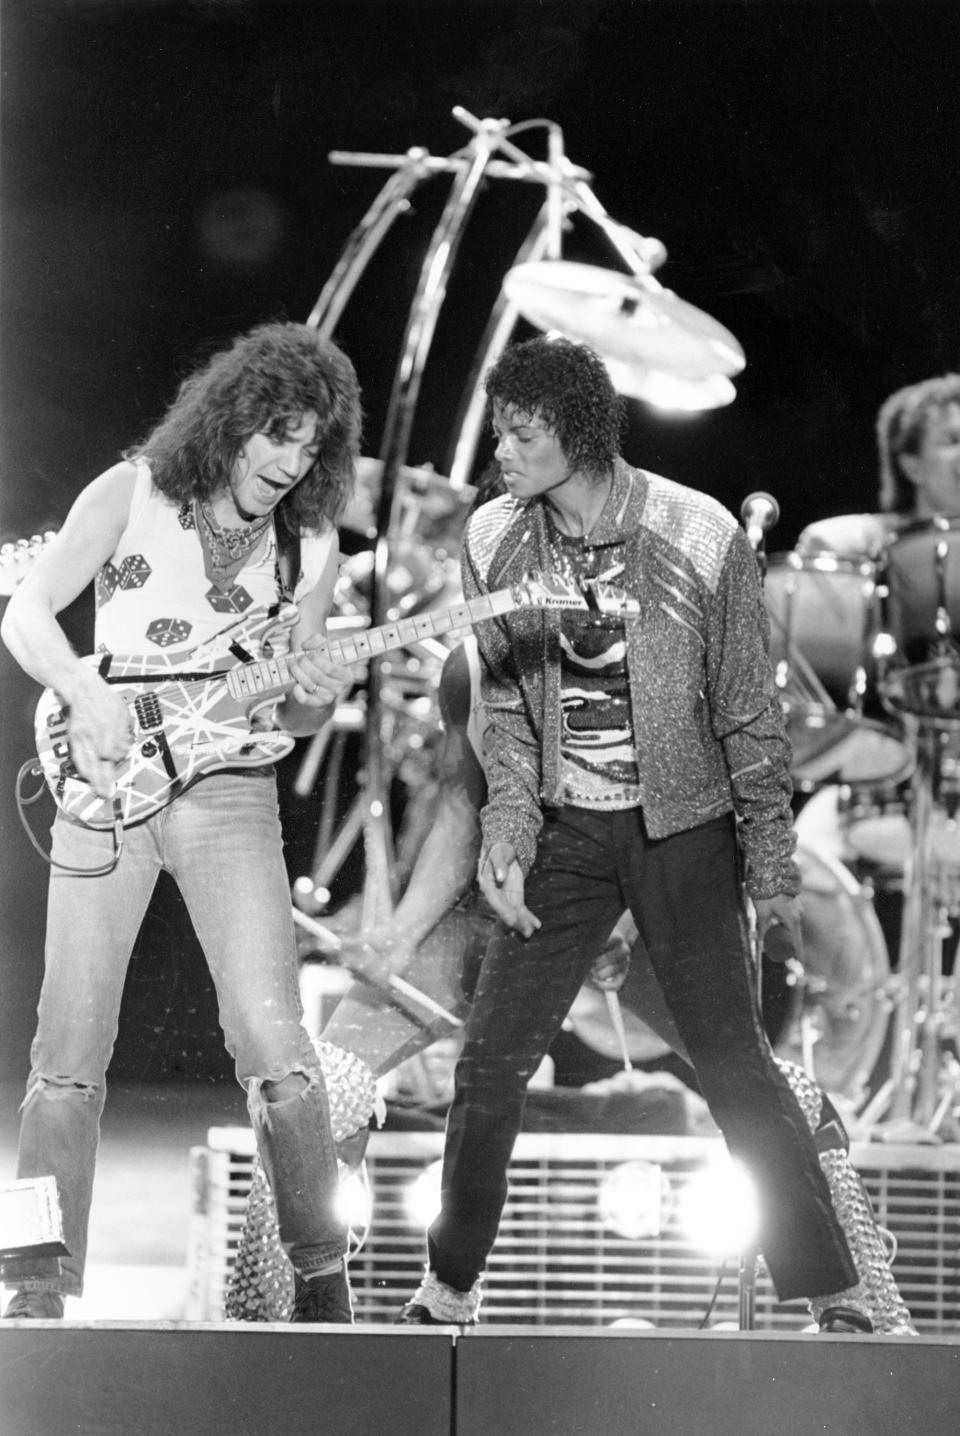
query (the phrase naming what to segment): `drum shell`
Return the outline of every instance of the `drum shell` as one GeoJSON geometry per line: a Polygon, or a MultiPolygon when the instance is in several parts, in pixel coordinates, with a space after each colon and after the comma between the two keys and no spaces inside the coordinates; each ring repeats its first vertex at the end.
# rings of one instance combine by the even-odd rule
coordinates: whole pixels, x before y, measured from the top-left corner
{"type": "Polygon", "coordinates": [[[822,552],[809,555],[789,553],[772,558],[763,588],[770,625],[770,649],[793,750],[791,771],[795,784],[807,793],[825,782],[867,782],[903,780],[914,766],[912,754],[884,709],[877,687],[878,667],[873,648],[880,618],[876,563],[872,559],[848,557],[822,552]]]}
{"type": "Polygon", "coordinates": [[[799,687],[804,685],[809,669],[830,699],[840,709],[853,706],[860,688],[872,694],[877,676],[870,643],[879,623],[879,597],[876,590],[877,567],[873,560],[845,558],[825,553],[805,557],[793,552],[770,557],[764,582],[764,596],[770,623],[770,653],[776,670],[788,680],[795,678],[799,687]]]}
{"type": "Polygon", "coordinates": [[[869,1081],[884,1048],[890,1013],[889,991],[890,965],[887,945],[869,886],[861,883],[844,863],[825,853],[799,845],[796,853],[802,877],[804,958],[802,974],[793,985],[781,1030],[773,1038],[776,1055],[811,1069],[816,1080],[831,1095],[857,1105],[868,1092],[869,1081]]]}
{"type": "Polygon", "coordinates": [[[935,518],[911,524],[889,538],[881,561],[883,598],[883,626],[895,641],[897,661],[917,665],[925,661],[938,637],[938,615],[942,606],[951,635],[960,635],[960,519],[935,518]]]}

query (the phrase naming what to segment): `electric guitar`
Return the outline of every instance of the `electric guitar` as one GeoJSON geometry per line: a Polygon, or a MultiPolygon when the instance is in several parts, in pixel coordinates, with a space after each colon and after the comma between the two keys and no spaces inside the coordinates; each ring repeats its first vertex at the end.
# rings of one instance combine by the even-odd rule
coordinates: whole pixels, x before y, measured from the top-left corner
{"type": "Polygon", "coordinates": [[[16,587],[55,535],[52,531],[41,535],[36,535],[31,538],[3,544],[0,548],[0,597],[10,596],[16,587]]]}
{"type": "MultiPolygon", "coordinates": [[[[68,747],[68,711],[52,688],[45,690],[36,708],[35,727],[37,753],[45,781],[62,811],[89,827],[105,829],[139,822],[161,809],[204,773],[228,767],[258,766],[278,760],[294,747],[294,738],[280,730],[254,729],[256,717],[294,687],[286,652],[270,653],[277,636],[295,623],[298,610],[289,604],[278,614],[257,609],[187,653],[130,657],[97,653],[85,659],[106,682],[124,687],[134,741],[128,755],[117,765],[114,796],[102,799],[76,771],[68,747]],[[252,652],[267,654],[254,660],[252,652]]],[[[309,650],[349,666],[423,639],[456,630],[521,609],[580,610],[597,617],[626,618],[639,613],[638,601],[610,585],[593,579],[576,586],[555,575],[536,573],[503,590],[343,637],[328,637],[321,648],[309,650]]]]}

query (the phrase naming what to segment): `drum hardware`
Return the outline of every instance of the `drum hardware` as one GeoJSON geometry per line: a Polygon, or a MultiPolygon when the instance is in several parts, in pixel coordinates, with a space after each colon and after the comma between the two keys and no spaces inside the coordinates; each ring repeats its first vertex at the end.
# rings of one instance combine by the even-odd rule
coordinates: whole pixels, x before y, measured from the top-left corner
{"type": "Polygon", "coordinates": [[[949,545],[944,537],[939,537],[935,546],[935,571],[937,587],[937,608],[934,628],[938,638],[941,642],[952,637],[952,629],[950,615],[947,603],[947,571],[949,556],[949,545]]]}
{"type": "MultiPolygon", "coordinates": [[[[773,967],[774,974],[786,974],[787,1006],[779,1031],[770,1031],[775,1055],[803,1066],[837,1101],[855,1108],[863,1101],[868,1082],[882,1050],[888,1026],[890,969],[886,943],[868,891],[843,864],[801,844],[796,852],[801,874],[803,961],[793,958],[773,967]]],[[[672,1020],[664,1021],[664,998],[645,960],[634,958],[620,992],[628,1055],[634,1063],[653,1061],[671,1050],[664,1037],[673,1032],[672,1020]]],[[[580,990],[567,1021],[580,1040],[601,1055],[616,1061],[622,1056],[621,1043],[606,1010],[602,994],[589,982],[580,990]]],[[[771,1028],[779,1020],[775,1011],[770,1018],[771,1028]]]]}
{"type": "MultiPolygon", "coordinates": [[[[403,466],[397,476],[398,513],[392,537],[411,543],[419,543],[426,551],[441,547],[453,555],[457,552],[461,532],[469,508],[476,496],[476,489],[468,484],[453,489],[449,480],[428,464],[417,467],[403,466]]],[[[377,512],[382,486],[383,464],[381,460],[363,456],[356,461],[357,484],[340,522],[341,527],[372,541],[377,538],[377,512]]]]}
{"type": "Polygon", "coordinates": [[[923,665],[930,660],[958,658],[960,650],[955,636],[960,629],[960,518],[938,515],[931,518],[913,521],[887,537],[880,560],[883,572],[882,610],[884,627],[894,640],[896,661],[899,666],[923,665]]]}
{"type": "MultiPolygon", "coordinates": [[[[459,537],[474,493],[468,482],[486,408],[480,376],[501,353],[520,317],[531,318],[535,302],[544,324],[577,338],[591,338],[633,394],[673,382],[688,407],[710,407],[734,397],[728,376],[744,367],[743,351],[729,332],[658,284],[651,272],[667,258],[663,244],[615,222],[592,193],[590,174],[566,159],[562,132],[555,123],[536,121],[512,127],[507,120],[479,119],[457,106],[453,117],[471,133],[468,143],[443,159],[415,146],[402,155],[332,152],[331,163],[390,169],[391,175],[347,241],[307,320],[326,337],[333,337],[344,310],[371,259],[420,185],[439,176],[450,180],[449,195],[427,245],[398,355],[378,457],[361,461],[359,493],[348,507],[345,528],[372,543],[371,556],[348,568],[346,601],[365,610],[373,627],[385,624],[392,607],[408,608],[434,601],[452,580],[459,537]],[[479,196],[490,180],[523,182],[545,191],[543,204],[506,277],[468,375],[455,425],[447,479],[426,466],[408,467],[408,450],[423,376],[461,240],[479,196]],[[563,238],[576,215],[587,219],[609,243],[628,274],[562,261],[563,238]],[[532,127],[546,129],[548,156],[542,162],[518,147],[513,138],[532,127]]],[[[362,792],[338,832],[328,831],[329,847],[317,854],[317,887],[327,888],[361,831],[367,856],[362,920],[389,913],[395,881],[394,842],[388,797],[395,772],[385,734],[390,692],[404,692],[382,659],[373,659],[364,677],[366,713],[362,792]]],[[[435,677],[446,651],[427,647],[410,656],[435,677]]]]}
{"type": "Polygon", "coordinates": [[[955,889],[944,883],[944,832],[951,837],[957,825],[960,713],[956,704],[957,673],[953,660],[940,658],[911,668],[892,670],[881,679],[881,696],[890,709],[903,718],[918,756],[910,787],[909,825],[910,842],[904,857],[904,898],[898,965],[899,986],[893,1012],[890,1079],[871,1108],[870,1117],[882,1116],[878,1131],[887,1140],[935,1141],[952,1112],[960,1116],[960,1081],[943,1039],[947,1020],[943,974],[945,946],[952,936],[951,915],[956,913],[955,889]]]}

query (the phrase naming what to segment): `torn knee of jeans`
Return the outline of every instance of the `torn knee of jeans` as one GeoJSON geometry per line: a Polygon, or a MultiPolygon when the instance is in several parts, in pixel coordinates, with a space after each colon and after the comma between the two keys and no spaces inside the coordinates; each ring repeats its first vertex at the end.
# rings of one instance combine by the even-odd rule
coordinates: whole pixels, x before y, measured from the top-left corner
{"type": "Polygon", "coordinates": [[[98,1084],[86,1082],[64,1075],[51,1075],[38,1072],[28,1084],[22,1105],[23,1108],[34,1096],[41,1096],[54,1100],[66,1100],[78,1094],[86,1101],[98,1099],[101,1090],[98,1084]]]}
{"type": "Polygon", "coordinates": [[[322,1075],[305,1067],[297,1067],[273,1076],[251,1078],[248,1083],[248,1096],[251,1103],[262,1104],[274,1104],[280,1102],[301,1099],[309,1092],[322,1084],[322,1075]]]}

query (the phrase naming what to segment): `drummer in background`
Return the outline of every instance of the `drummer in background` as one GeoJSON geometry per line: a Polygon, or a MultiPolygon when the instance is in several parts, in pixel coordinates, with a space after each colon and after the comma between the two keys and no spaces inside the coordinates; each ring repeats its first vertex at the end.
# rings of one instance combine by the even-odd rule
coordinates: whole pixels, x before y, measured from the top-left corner
{"type": "MultiPolygon", "coordinates": [[[[879,513],[837,515],[808,525],[798,537],[797,552],[805,559],[828,554],[844,560],[868,560],[879,564],[899,536],[935,517],[960,517],[960,374],[949,373],[898,389],[880,407],[876,425],[879,465],[879,513]]],[[[817,853],[851,865],[858,874],[869,879],[892,954],[898,951],[901,939],[902,879],[912,841],[904,782],[890,782],[871,791],[868,784],[846,790],[834,782],[819,789],[801,809],[794,825],[800,842],[817,853]]],[[[952,874],[956,873],[960,850],[952,836],[944,850],[952,874]]]]}
{"type": "Polygon", "coordinates": [[[838,515],[811,524],[800,534],[796,551],[805,558],[826,552],[846,558],[879,558],[888,540],[914,521],[940,516],[960,516],[960,374],[950,373],[899,389],[888,397],[879,410],[877,422],[879,461],[879,513],[838,515]]]}

